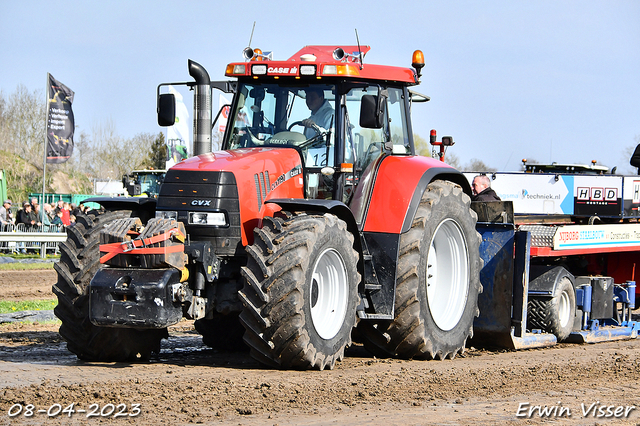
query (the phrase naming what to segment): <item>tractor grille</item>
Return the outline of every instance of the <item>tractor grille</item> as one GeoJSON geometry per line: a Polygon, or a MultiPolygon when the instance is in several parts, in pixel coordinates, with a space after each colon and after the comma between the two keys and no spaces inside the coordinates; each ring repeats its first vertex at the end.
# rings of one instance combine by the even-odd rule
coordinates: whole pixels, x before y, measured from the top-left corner
{"type": "Polygon", "coordinates": [[[193,241],[211,241],[215,251],[216,255],[235,255],[241,247],[240,209],[238,192],[235,177],[232,172],[211,171],[169,170],[161,187],[157,202],[157,209],[165,211],[178,211],[178,220],[184,223],[186,231],[193,241]],[[188,223],[189,212],[225,212],[229,226],[212,226],[194,225],[188,223]]]}

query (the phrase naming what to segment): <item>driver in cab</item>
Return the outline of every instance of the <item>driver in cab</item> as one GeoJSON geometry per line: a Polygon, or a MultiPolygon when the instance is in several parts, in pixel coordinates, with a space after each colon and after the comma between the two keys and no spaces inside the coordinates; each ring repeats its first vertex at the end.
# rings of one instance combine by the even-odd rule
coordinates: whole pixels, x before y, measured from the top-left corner
{"type": "Polygon", "coordinates": [[[306,106],[310,109],[311,113],[310,117],[301,121],[305,128],[304,134],[307,139],[314,137],[317,133],[313,128],[314,124],[319,127],[324,131],[328,130],[332,123],[332,118],[334,113],[334,109],[324,97],[324,91],[320,89],[306,89],[306,106]]]}

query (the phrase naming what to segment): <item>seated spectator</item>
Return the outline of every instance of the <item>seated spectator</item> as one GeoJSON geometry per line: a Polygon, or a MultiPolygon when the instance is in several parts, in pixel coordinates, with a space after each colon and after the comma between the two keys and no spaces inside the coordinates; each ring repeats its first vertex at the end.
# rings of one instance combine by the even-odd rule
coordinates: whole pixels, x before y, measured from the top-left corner
{"type": "Polygon", "coordinates": [[[495,192],[491,187],[491,180],[485,175],[478,175],[473,178],[472,184],[472,189],[473,195],[471,198],[472,201],[480,201],[484,202],[495,201],[501,201],[501,199],[495,192]]]}

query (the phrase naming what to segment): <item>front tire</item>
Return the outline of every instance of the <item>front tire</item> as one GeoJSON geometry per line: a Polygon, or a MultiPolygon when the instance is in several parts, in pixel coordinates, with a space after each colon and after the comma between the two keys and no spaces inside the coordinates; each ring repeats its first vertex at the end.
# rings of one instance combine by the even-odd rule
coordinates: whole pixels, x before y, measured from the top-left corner
{"type": "Polygon", "coordinates": [[[100,230],[113,221],[131,216],[131,211],[113,211],[104,213],[93,211],[88,214],[78,214],[76,226],[67,228],[68,239],[60,245],[61,257],[54,267],[58,274],[58,281],[52,288],[58,299],[58,303],[54,310],[55,315],[62,321],[59,332],[67,342],[67,348],[81,359],[92,361],[125,361],[148,360],[152,353],[159,353],[161,339],[169,336],[166,328],[146,330],[123,328],[99,327],[92,324],[89,319],[89,283],[97,271],[103,267],[99,260],[100,230]]]}
{"type": "Polygon", "coordinates": [[[478,277],[482,263],[479,254],[480,237],[475,228],[477,216],[470,208],[470,199],[458,185],[444,181],[435,181],[427,186],[409,231],[401,235],[397,269],[395,305],[395,317],[393,321],[361,322],[358,327],[366,348],[377,356],[425,359],[451,359],[464,352],[466,340],[473,335],[473,321],[479,314],[477,303],[478,294],[483,290],[478,277]]]}
{"type": "Polygon", "coordinates": [[[357,288],[360,278],[357,271],[358,255],[354,248],[354,237],[348,230],[345,222],[330,214],[278,213],[275,218],[264,218],[264,227],[254,231],[254,244],[246,248],[249,255],[247,266],[242,268],[245,284],[240,296],[245,306],[240,318],[246,330],[243,341],[251,348],[251,355],[260,362],[279,368],[308,369],[332,369],[337,361],[343,358],[345,348],[351,344],[351,332],[356,320],[357,288]]]}

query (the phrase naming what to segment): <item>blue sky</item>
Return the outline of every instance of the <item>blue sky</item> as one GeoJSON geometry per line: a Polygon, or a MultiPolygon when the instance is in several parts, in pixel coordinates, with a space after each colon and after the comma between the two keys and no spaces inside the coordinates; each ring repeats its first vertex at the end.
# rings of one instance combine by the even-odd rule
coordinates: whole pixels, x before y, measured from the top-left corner
{"type": "Polygon", "coordinates": [[[463,164],[475,157],[500,170],[519,170],[522,157],[546,161],[588,163],[592,160],[625,171],[632,171],[622,151],[634,146],[640,131],[640,1],[435,1],[375,2],[356,0],[350,2],[329,0],[321,3],[272,1],[213,2],[197,1],[16,1],[0,0],[0,90],[8,97],[21,84],[44,93],[47,72],[76,92],[73,107],[77,126],[90,134],[92,128],[111,120],[122,137],[131,137],[140,132],[159,132],[155,114],[157,84],[188,80],[187,58],[203,64],[213,80],[223,80],[226,63],[242,60],[241,52],[249,41],[252,25],[256,22],[252,46],[273,51],[275,59],[285,59],[307,44],[354,44],[356,28],[361,42],[372,47],[364,62],[410,67],[412,51],[423,49],[427,63],[418,92],[431,96],[431,102],[413,107],[414,131],[426,139],[433,127],[441,135],[452,135],[457,144],[451,148],[463,164]]]}

